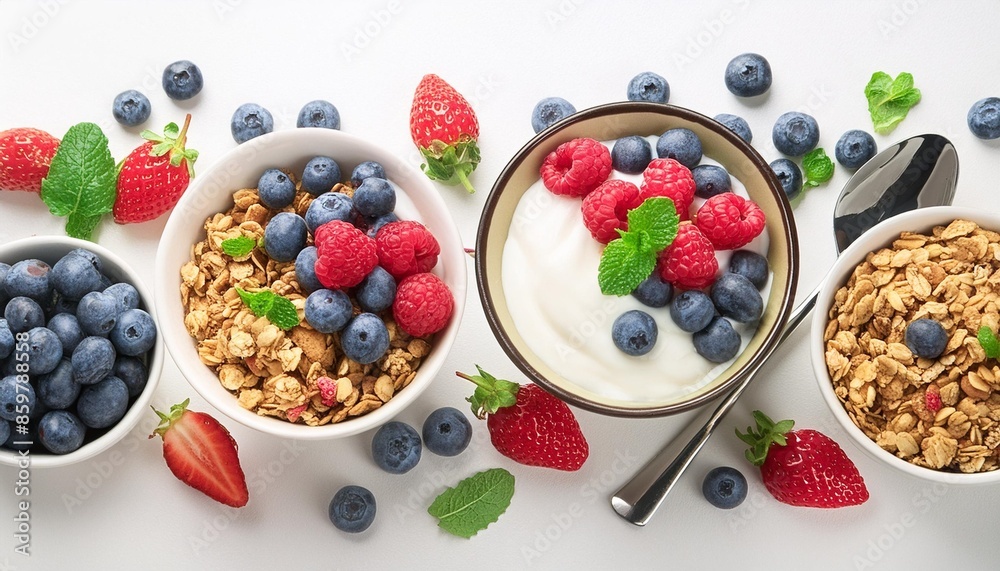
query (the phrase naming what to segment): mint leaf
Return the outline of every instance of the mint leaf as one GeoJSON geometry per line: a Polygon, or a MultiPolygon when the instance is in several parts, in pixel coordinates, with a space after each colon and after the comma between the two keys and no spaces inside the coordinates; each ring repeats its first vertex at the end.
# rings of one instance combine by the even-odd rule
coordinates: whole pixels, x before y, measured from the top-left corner
{"type": "Polygon", "coordinates": [[[481,472],[463,480],[454,487],[445,491],[436,498],[428,509],[428,513],[439,520],[438,526],[456,536],[470,538],[496,521],[508,508],[514,492],[514,476],[500,467],[481,472]]]}
{"type": "Polygon", "coordinates": [[[109,149],[107,138],[98,126],[92,123],[80,123],[70,128],[64,136],[51,162],[49,173],[42,182],[41,197],[53,215],[68,217],[66,228],[67,234],[73,237],[90,240],[93,232],[101,217],[112,210],[115,201],[117,169],[109,149]]]}
{"type": "Polygon", "coordinates": [[[825,152],[823,148],[817,148],[805,154],[802,161],[804,179],[803,188],[812,188],[831,179],[834,171],[834,163],[825,152]]]}
{"type": "Polygon", "coordinates": [[[642,204],[628,212],[627,217],[628,227],[627,234],[638,234],[640,248],[658,253],[672,243],[678,233],[679,219],[675,206],[671,199],[664,197],[653,197],[645,200],[642,204]]]}
{"type": "Polygon", "coordinates": [[[293,303],[289,299],[279,296],[275,296],[272,305],[266,313],[266,317],[275,325],[283,330],[287,330],[297,326],[300,322],[297,311],[293,303]]]}
{"type": "Polygon", "coordinates": [[[990,328],[987,326],[981,326],[977,333],[977,338],[987,357],[995,359],[1000,357],[1000,341],[990,328]]]}
{"type": "Polygon", "coordinates": [[[256,241],[249,237],[245,236],[238,237],[225,240],[221,243],[221,247],[224,253],[235,258],[239,258],[248,255],[256,246],[256,241]]]}
{"type": "Polygon", "coordinates": [[[650,276],[655,268],[657,259],[657,253],[652,251],[644,251],[626,242],[625,238],[619,238],[609,243],[605,248],[598,269],[598,280],[602,294],[607,295],[623,296],[629,294],[644,280],[650,276]]]}
{"type": "Polygon", "coordinates": [[[248,306],[255,315],[259,317],[265,316],[271,309],[277,296],[273,291],[265,290],[254,293],[248,292],[240,288],[236,288],[239,295],[244,304],[248,306]]]}
{"type": "Polygon", "coordinates": [[[883,72],[875,72],[865,88],[865,95],[868,101],[868,107],[873,123],[875,131],[880,134],[886,134],[893,130],[897,124],[905,118],[910,108],[918,103],[921,97],[920,91],[914,87],[914,82],[912,74],[902,72],[895,79],[883,72]]]}

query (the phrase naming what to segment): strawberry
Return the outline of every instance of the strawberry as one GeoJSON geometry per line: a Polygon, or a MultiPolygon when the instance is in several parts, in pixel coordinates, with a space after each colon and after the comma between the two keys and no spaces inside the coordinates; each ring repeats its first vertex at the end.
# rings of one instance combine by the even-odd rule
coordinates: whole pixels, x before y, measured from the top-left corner
{"type": "Polygon", "coordinates": [[[163,439],[163,455],[170,470],[178,479],[221,503],[234,507],[243,507],[248,501],[249,494],[244,474],[239,462],[236,443],[226,428],[208,414],[187,410],[188,401],[172,406],[168,415],[154,410],[162,422],[148,438],[158,435],[163,439]]]}
{"type": "Polygon", "coordinates": [[[174,207],[194,176],[194,163],[199,155],[197,151],[185,148],[187,130],[192,116],[188,114],[180,131],[174,122],[166,126],[162,137],[148,130],[141,133],[148,141],[134,150],[122,161],[117,181],[117,195],[113,210],[114,220],[120,224],[138,223],[153,220],[174,207]]]}
{"type": "Polygon", "coordinates": [[[493,445],[502,454],[521,464],[546,467],[575,472],[583,465],[589,454],[589,446],[571,409],[563,402],[533,384],[522,385],[509,381],[497,379],[477,366],[479,375],[471,376],[457,371],[458,376],[476,384],[477,388],[473,396],[468,399],[475,414],[481,419],[485,417],[493,445]]]}
{"type": "Polygon", "coordinates": [[[448,185],[462,184],[470,193],[475,191],[468,178],[480,162],[480,153],[477,143],[479,132],[478,120],[468,101],[451,86],[437,75],[429,74],[424,76],[416,88],[410,114],[410,127],[412,140],[427,162],[421,167],[430,179],[441,181],[448,185]]]}
{"type": "Polygon", "coordinates": [[[766,488],[778,501],[795,506],[826,508],[835,508],[862,504],[869,499],[869,493],[857,468],[837,443],[824,434],[814,430],[791,430],[794,424],[790,419],[775,423],[760,411],[754,411],[753,415],[757,425],[757,433],[750,427],[744,435],[737,430],[738,437],[752,447],[746,451],[747,460],[760,468],[761,475],[766,488]]]}
{"type": "Polygon", "coordinates": [[[0,132],[0,190],[23,191],[39,193],[41,189],[41,180],[47,176],[52,159],[61,141],[44,131],[30,128],[17,128],[0,132]]]}

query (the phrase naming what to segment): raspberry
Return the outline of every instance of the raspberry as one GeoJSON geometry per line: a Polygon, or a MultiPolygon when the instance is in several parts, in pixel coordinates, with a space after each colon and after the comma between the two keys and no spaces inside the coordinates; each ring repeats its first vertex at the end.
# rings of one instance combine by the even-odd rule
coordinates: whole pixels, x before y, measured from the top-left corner
{"type": "Polygon", "coordinates": [[[578,138],[560,145],[544,159],[540,172],[544,186],[554,194],[581,197],[590,193],[606,180],[612,169],[612,162],[610,150],[598,141],[588,138],[578,138]]]}
{"type": "Polygon", "coordinates": [[[314,238],[317,249],[317,259],[315,265],[316,276],[324,287],[331,289],[341,289],[355,286],[363,280],[379,262],[375,241],[347,222],[335,220],[321,226],[316,230],[314,238]]]}
{"type": "Polygon", "coordinates": [[[673,201],[679,217],[683,220],[689,219],[689,210],[694,197],[696,185],[690,170],[674,159],[666,158],[652,160],[643,173],[643,181],[640,187],[640,195],[643,201],[647,198],[660,196],[669,198],[673,201]]]}
{"type": "Polygon", "coordinates": [[[337,387],[336,381],[327,376],[322,376],[315,380],[320,393],[321,401],[323,405],[332,407],[336,403],[337,387]]]}
{"type": "Polygon", "coordinates": [[[397,280],[413,274],[427,272],[435,266],[440,249],[438,242],[427,228],[415,221],[398,221],[385,224],[375,235],[379,264],[397,280]]]}
{"type": "Polygon", "coordinates": [[[289,422],[294,423],[298,420],[302,413],[304,412],[308,405],[308,403],[286,410],[286,417],[289,422]]]}
{"type": "Polygon", "coordinates": [[[719,267],[712,244],[693,223],[680,224],[677,236],[671,245],[662,252],[659,259],[661,278],[675,286],[684,289],[702,289],[712,284],[719,267]]]}
{"type": "Polygon", "coordinates": [[[724,250],[736,249],[746,245],[762,232],[765,225],[765,215],[756,203],[731,192],[725,192],[709,198],[698,210],[696,216],[696,225],[717,249],[724,250]]]}
{"type": "Polygon", "coordinates": [[[628,211],[640,205],[641,201],[638,187],[627,181],[612,179],[604,182],[584,198],[582,208],[584,223],[595,239],[600,242],[605,244],[618,237],[617,229],[627,230],[627,215],[628,211]]]}
{"type": "Polygon", "coordinates": [[[405,278],[399,283],[392,309],[395,322],[408,334],[415,337],[420,337],[436,333],[446,326],[454,310],[454,299],[447,285],[432,273],[418,273],[405,278]]]}
{"type": "Polygon", "coordinates": [[[935,413],[941,409],[942,403],[939,389],[937,385],[932,384],[927,387],[925,394],[925,403],[926,407],[930,412],[935,413]]]}

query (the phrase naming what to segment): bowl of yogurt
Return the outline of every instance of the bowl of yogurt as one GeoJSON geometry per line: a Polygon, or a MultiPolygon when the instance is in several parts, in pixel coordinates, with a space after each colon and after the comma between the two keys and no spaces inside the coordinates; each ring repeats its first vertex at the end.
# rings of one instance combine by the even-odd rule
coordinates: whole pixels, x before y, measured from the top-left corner
{"type": "MultiPolygon", "coordinates": [[[[508,162],[487,199],[477,235],[476,273],[478,289],[490,328],[506,353],[529,379],[570,404],[606,415],[636,417],[668,415],[693,408],[724,392],[761,361],[764,351],[777,341],[793,303],[798,267],[797,238],[790,205],[768,163],[748,144],[720,123],[695,112],[674,106],[641,102],[624,102],[599,106],[576,113],[535,136],[508,162]],[[579,138],[595,139],[610,149],[620,137],[639,136],[648,140],[656,159],[656,141],[661,134],[680,127],[696,134],[704,152],[698,165],[720,165],[731,175],[732,192],[757,204],[767,220],[763,231],[740,249],[764,256],[768,274],[759,287],[763,307],[758,320],[732,324],[740,340],[735,355],[719,363],[707,359],[694,348],[692,333],[682,330],[670,316],[669,306],[651,310],[632,295],[604,295],[596,279],[604,245],[594,239],[582,220],[581,199],[549,193],[539,175],[544,159],[560,145],[579,138]],[[655,321],[656,341],[651,350],[641,356],[629,355],[614,344],[612,329],[617,317],[634,310],[644,311],[655,321]]],[[[717,250],[718,276],[728,272],[732,251],[717,250]]],[[[612,171],[609,178],[641,184],[643,175],[612,171]]],[[[696,197],[690,211],[694,213],[706,199],[696,197]]]]}

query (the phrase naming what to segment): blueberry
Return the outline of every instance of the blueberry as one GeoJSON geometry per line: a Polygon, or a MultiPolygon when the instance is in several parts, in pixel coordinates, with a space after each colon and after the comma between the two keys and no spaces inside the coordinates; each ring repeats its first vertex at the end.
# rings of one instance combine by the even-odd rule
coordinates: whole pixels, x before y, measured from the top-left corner
{"type": "Polygon", "coordinates": [[[28,372],[32,375],[38,375],[48,373],[55,369],[63,356],[63,350],[60,340],[51,330],[40,326],[27,331],[28,359],[28,372]]]}
{"type": "Polygon", "coordinates": [[[316,246],[308,246],[302,249],[296,258],[295,269],[296,279],[301,290],[305,293],[311,293],[323,287],[315,272],[315,265],[318,253],[316,246]]]}
{"type": "Polygon", "coordinates": [[[280,262],[289,262],[294,260],[306,245],[307,237],[307,225],[304,219],[293,212],[280,212],[271,218],[264,229],[264,248],[270,258],[280,262]]]}
{"type": "Polygon", "coordinates": [[[301,128],[306,127],[312,127],[339,130],[341,125],[340,114],[336,107],[330,102],[323,100],[314,100],[305,104],[300,111],[297,120],[297,127],[301,128]]]}
{"type": "Polygon", "coordinates": [[[421,454],[421,440],[416,430],[407,424],[397,421],[390,421],[382,426],[374,435],[371,445],[372,455],[375,462],[382,470],[394,474],[402,474],[408,472],[419,462],[421,454]]]}
{"type": "Polygon", "coordinates": [[[15,347],[15,341],[14,334],[10,329],[7,320],[3,318],[0,318],[0,360],[5,359],[11,355],[15,347]]]}
{"type": "Polygon", "coordinates": [[[815,148],[819,140],[820,134],[818,124],[811,115],[795,111],[782,114],[776,121],[772,130],[772,140],[777,150],[782,153],[791,156],[801,156],[815,148]]]}
{"type": "Polygon", "coordinates": [[[148,370],[144,363],[139,358],[127,356],[119,356],[116,360],[113,368],[112,375],[122,380],[125,384],[128,390],[129,398],[136,398],[141,394],[145,387],[148,380],[148,370]]]}
{"type": "Polygon", "coordinates": [[[693,168],[700,162],[703,153],[701,141],[694,132],[685,128],[675,128],[664,132],[659,138],[656,144],[656,150],[658,158],[673,158],[689,169],[693,168]]]}
{"type": "Polygon", "coordinates": [[[51,298],[52,290],[49,275],[51,268],[47,263],[36,259],[29,259],[20,261],[11,266],[5,277],[3,284],[7,296],[11,298],[18,296],[29,297],[40,303],[47,303],[51,298]]]}
{"type": "Polygon", "coordinates": [[[49,280],[56,292],[70,300],[78,300],[88,293],[94,291],[98,291],[101,285],[101,273],[87,258],[72,252],[63,257],[53,265],[49,274],[49,280]]]}
{"type": "Polygon", "coordinates": [[[29,414],[35,408],[36,398],[34,388],[31,384],[24,382],[19,383],[16,375],[10,375],[0,379],[0,418],[14,422],[18,416],[29,414]]]}
{"type": "Polygon", "coordinates": [[[916,356],[929,359],[935,359],[943,353],[949,340],[948,334],[940,323],[932,319],[922,318],[910,323],[906,328],[904,336],[906,345],[916,356]]]}
{"type": "Polygon", "coordinates": [[[726,67],[724,78],[725,84],[731,93],[740,97],[750,97],[764,94],[772,84],[772,72],[768,61],[761,55],[754,53],[744,53],[732,59],[726,67]]]}
{"type": "Polygon", "coordinates": [[[758,253],[746,250],[739,250],[732,253],[729,264],[728,271],[732,273],[741,275],[748,279],[758,290],[764,287],[769,277],[769,268],[767,259],[758,253]]]}
{"type": "Polygon", "coordinates": [[[139,305],[139,295],[137,289],[130,284],[124,282],[120,282],[107,287],[103,291],[106,295],[110,295],[115,301],[116,313],[119,315],[129,310],[137,309],[139,305]]]}
{"type": "Polygon", "coordinates": [[[385,179],[387,178],[384,168],[381,164],[375,161],[366,161],[359,164],[353,169],[350,180],[352,185],[356,188],[366,179],[370,177],[375,177],[385,179]]]}
{"type": "Polygon", "coordinates": [[[5,291],[4,282],[9,271],[11,267],[10,265],[2,262],[0,262],[0,308],[4,307],[8,301],[9,297],[5,291]]]}
{"type": "Polygon", "coordinates": [[[240,144],[262,135],[272,132],[274,126],[272,114],[260,105],[252,103],[246,103],[237,108],[234,112],[231,119],[231,133],[235,141],[240,144]]]}
{"type": "Polygon", "coordinates": [[[111,373],[115,364],[116,352],[111,341],[103,337],[93,336],[83,339],[71,355],[71,360],[74,380],[81,385],[92,385],[99,382],[111,373]]]}
{"type": "Polygon", "coordinates": [[[389,348],[389,335],[386,326],[378,316],[371,313],[361,313],[352,319],[342,331],[340,340],[343,352],[349,358],[361,364],[367,364],[372,363],[382,357],[389,348]]]}
{"type": "Polygon", "coordinates": [[[967,116],[967,121],[969,128],[976,137],[983,139],[993,139],[1000,138],[1000,98],[994,97],[989,97],[977,101],[970,109],[967,116]]]}
{"type": "Polygon", "coordinates": [[[422,436],[424,444],[432,453],[442,456],[456,456],[467,448],[472,439],[472,425],[465,415],[457,409],[452,407],[442,407],[432,412],[426,419],[422,428],[422,436]]]}
{"type": "Polygon", "coordinates": [[[723,113],[715,116],[714,119],[735,133],[748,144],[752,142],[752,132],[746,120],[736,115],[723,113]]]}
{"type": "Polygon", "coordinates": [[[333,158],[324,156],[316,156],[307,163],[303,171],[301,182],[302,188],[311,194],[317,196],[330,191],[336,183],[341,182],[341,170],[339,165],[333,158]]]}
{"type": "Polygon", "coordinates": [[[341,331],[353,317],[353,308],[349,296],[341,290],[318,289],[309,295],[305,304],[305,319],[313,329],[326,334],[341,331]]]}
{"type": "Polygon", "coordinates": [[[759,320],[763,311],[763,303],[761,295],[755,286],[745,277],[739,274],[726,272],[717,278],[711,289],[711,298],[718,312],[722,315],[740,323],[750,323],[759,320]]]}
{"type": "Polygon", "coordinates": [[[389,213],[378,218],[371,222],[366,233],[369,237],[374,239],[380,229],[385,225],[389,223],[398,221],[399,219],[395,213],[389,213]]]}
{"type": "Polygon", "coordinates": [[[31,449],[31,443],[37,441],[37,422],[30,422],[28,425],[28,434],[19,434],[13,431],[11,433],[7,440],[3,445],[5,448],[16,451],[23,451],[31,449]]]}
{"type": "Polygon", "coordinates": [[[164,70],[162,77],[162,86],[169,98],[176,100],[185,100],[193,98],[202,90],[204,84],[202,72],[197,65],[187,60],[179,60],[168,65],[164,70]]]}
{"type": "Polygon", "coordinates": [[[73,414],[64,410],[54,410],[45,414],[41,419],[38,425],[38,434],[40,442],[50,452],[54,454],[65,454],[75,451],[83,444],[86,428],[80,420],[73,414]]]}
{"type": "Polygon", "coordinates": [[[377,265],[362,281],[355,291],[355,296],[362,310],[371,313],[379,313],[391,307],[395,298],[396,290],[396,282],[390,273],[377,265]]]}
{"type": "Polygon", "coordinates": [[[383,178],[369,177],[355,190],[353,197],[353,204],[358,213],[368,218],[377,218],[393,211],[396,204],[396,194],[392,184],[383,178]]]}
{"type": "Polygon", "coordinates": [[[149,99],[143,94],[135,90],[127,90],[117,95],[113,101],[112,112],[116,121],[125,126],[137,126],[143,123],[149,118],[151,111],[151,107],[149,99]]]}
{"type": "Polygon", "coordinates": [[[729,173],[722,167],[714,165],[699,165],[692,169],[691,173],[696,185],[695,195],[701,198],[709,198],[718,194],[732,191],[732,182],[729,173]]]}
{"type": "Polygon", "coordinates": [[[40,377],[37,384],[37,396],[39,401],[51,409],[58,410],[69,408],[78,398],[82,385],[74,381],[72,365],[68,359],[63,359],[54,370],[40,377]]]}
{"type": "Polygon", "coordinates": [[[670,90],[668,82],[661,76],[652,72],[646,71],[638,74],[631,79],[627,87],[627,99],[630,101],[645,101],[657,103],[665,103],[669,102],[670,90]]]}
{"type": "Polygon", "coordinates": [[[636,356],[645,355],[651,351],[656,342],[658,333],[656,323],[648,313],[638,310],[630,310],[617,317],[612,326],[612,339],[617,348],[629,355],[636,356]]]}
{"type": "Polygon", "coordinates": [[[0,446],[7,442],[11,435],[11,427],[10,422],[4,419],[0,419],[0,446]]]}
{"type": "Polygon", "coordinates": [[[798,165],[789,159],[785,158],[780,158],[770,163],[770,167],[778,179],[784,192],[789,200],[791,200],[798,196],[802,189],[803,181],[802,173],[798,165]]]}
{"type": "Polygon", "coordinates": [[[278,169],[273,168],[265,171],[260,178],[258,182],[258,193],[261,203],[270,208],[276,210],[280,210],[292,204],[296,193],[295,183],[287,174],[278,169]]]}
{"type": "Polygon", "coordinates": [[[571,103],[564,99],[559,97],[548,97],[539,101],[533,109],[531,116],[531,124],[534,132],[538,133],[561,120],[576,113],[576,109],[571,103]]]}
{"type": "Polygon", "coordinates": [[[748,488],[747,481],[741,472],[734,468],[728,467],[717,467],[708,472],[703,481],[702,488],[703,496],[714,506],[721,509],[732,509],[740,505],[747,496],[748,488]]]}
{"type": "Polygon", "coordinates": [[[116,324],[109,337],[118,354],[136,357],[144,354],[154,346],[157,335],[157,328],[151,316],[146,311],[139,309],[129,309],[119,316],[116,324]]]}
{"type": "Polygon", "coordinates": [[[315,233],[319,227],[333,220],[337,220],[352,223],[357,215],[352,198],[341,192],[328,192],[322,194],[310,203],[305,216],[306,225],[310,233],[315,233]]]}
{"type": "Polygon", "coordinates": [[[876,154],[877,150],[876,142],[872,136],[866,132],[861,130],[849,130],[843,134],[836,144],[835,149],[835,156],[837,161],[846,168],[853,169],[859,168],[876,154]]]}
{"type": "Polygon", "coordinates": [[[83,248],[77,248],[70,251],[67,255],[75,255],[83,257],[91,263],[99,272],[103,272],[103,264],[98,255],[91,251],[83,248]]]}
{"type": "Polygon", "coordinates": [[[633,135],[618,139],[614,144],[611,151],[613,169],[624,173],[635,174],[642,173],[652,160],[652,151],[650,143],[643,137],[633,135]]]}
{"type": "Polygon", "coordinates": [[[115,296],[102,292],[92,292],[85,295],[79,302],[76,316],[85,334],[105,336],[109,334],[114,327],[119,313],[119,303],[115,296]]]}
{"type": "Polygon", "coordinates": [[[702,330],[710,323],[715,314],[715,308],[709,296],[700,290],[687,290],[674,297],[670,307],[670,315],[675,324],[684,331],[692,333],[702,330]]]}
{"type": "Polygon", "coordinates": [[[110,376],[96,384],[84,387],[77,402],[77,414],[86,426],[93,428],[107,428],[117,423],[125,414],[128,408],[128,389],[124,382],[116,377],[110,376]]]}
{"type": "Polygon", "coordinates": [[[103,291],[115,284],[108,276],[102,274],[102,283],[100,291],[103,291]]]}
{"type": "Polygon", "coordinates": [[[638,285],[630,294],[641,303],[649,307],[657,308],[664,307],[669,303],[673,294],[673,288],[671,284],[665,281],[660,277],[658,272],[655,272],[638,285]]]}
{"type": "Polygon", "coordinates": [[[368,490],[360,486],[350,485],[342,488],[335,494],[330,503],[328,510],[330,520],[339,530],[350,533],[359,533],[368,529],[374,520],[376,512],[376,503],[373,494],[368,490]]]}
{"type": "Polygon", "coordinates": [[[78,308],[78,300],[71,300],[58,296],[55,304],[52,309],[53,315],[64,314],[70,314],[75,316],[78,308]]]}
{"type": "Polygon", "coordinates": [[[739,352],[741,341],[740,335],[734,330],[731,323],[723,317],[714,317],[708,326],[693,334],[693,343],[698,354],[710,361],[716,363],[723,363],[733,358],[739,352]]]}
{"type": "Polygon", "coordinates": [[[13,298],[8,302],[4,311],[4,316],[11,332],[15,334],[25,332],[33,328],[44,325],[45,321],[45,316],[42,307],[34,300],[30,298],[22,296],[18,296],[13,298]]]}

